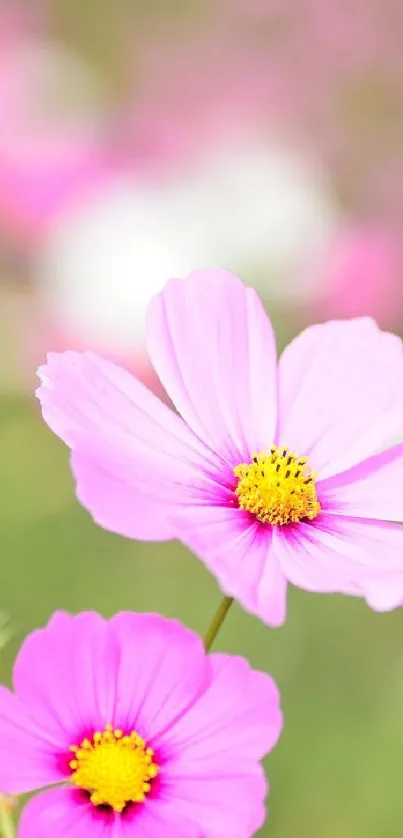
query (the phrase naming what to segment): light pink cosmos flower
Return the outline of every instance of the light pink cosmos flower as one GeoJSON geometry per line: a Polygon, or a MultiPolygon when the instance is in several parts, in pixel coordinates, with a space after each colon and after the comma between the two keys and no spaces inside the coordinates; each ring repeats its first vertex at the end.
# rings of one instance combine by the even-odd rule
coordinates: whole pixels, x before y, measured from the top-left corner
{"type": "Polygon", "coordinates": [[[264,821],[267,784],[259,760],[274,747],[282,727],[278,690],[267,674],[251,670],[246,660],[221,654],[206,655],[199,637],[175,621],[148,614],[120,613],[108,622],[95,613],[86,612],[74,617],[60,612],[54,615],[46,628],[34,631],[23,645],[14,668],[14,693],[0,687],[0,786],[5,793],[22,794],[47,786],[58,786],[30,800],[22,816],[18,838],[109,838],[122,838],[127,835],[151,838],[250,838],[264,821]]]}
{"type": "Polygon", "coordinates": [[[398,435],[403,425],[403,360],[401,340],[380,330],[369,317],[309,327],[286,348],[278,363],[272,327],[255,292],[225,270],[193,272],[186,280],[172,280],[150,303],[147,326],[149,353],[155,369],[180,415],[176,415],[126,372],[92,353],[51,354],[39,373],[42,383],[38,393],[46,423],[72,448],[72,467],[77,483],[77,497],[100,525],[128,537],[151,540],[179,537],[195,551],[217,577],[224,591],[273,627],[285,621],[287,581],[308,590],[364,596],[373,609],[386,610],[395,607],[403,597],[403,528],[397,522],[403,520],[403,444],[383,450],[398,435]]]}

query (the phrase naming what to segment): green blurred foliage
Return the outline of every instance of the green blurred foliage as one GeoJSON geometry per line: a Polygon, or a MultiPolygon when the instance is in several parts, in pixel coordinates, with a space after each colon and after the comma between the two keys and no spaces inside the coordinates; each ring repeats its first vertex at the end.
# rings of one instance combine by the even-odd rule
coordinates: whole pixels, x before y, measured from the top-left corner
{"type": "Polygon", "coordinates": [[[184,35],[189,29],[202,23],[212,12],[214,5],[209,2],[204,4],[196,0],[103,0],[101,10],[98,0],[86,0],[85,4],[80,0],[49,0],[48,5],[54,33],[61,39],[80,52],[92,63],[103,76],[103,80],[114,98],[125,90],[130,81],[131,65],[135,57],[137,45],[141,47],[143,39],[158,36],[167,37],[184,35]]]}

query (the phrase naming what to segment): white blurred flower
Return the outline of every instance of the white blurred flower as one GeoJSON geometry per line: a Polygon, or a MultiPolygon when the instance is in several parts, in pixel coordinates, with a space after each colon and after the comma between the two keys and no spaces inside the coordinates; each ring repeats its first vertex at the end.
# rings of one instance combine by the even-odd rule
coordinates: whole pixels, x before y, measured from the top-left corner
{"type": "Polygon", "coordinates": [[[259,288],[269,298],[305,298],[312,290],[308,267],[335,231],[335,215],[322,174],[299,157],[277,149],[254,148],[223,150],[204,158],[191,170],[176,172],[157,184],[141,183],[130,176],[117,178],[104,185],[87,202],[64,215],[44,241],[38,255],[36,272],[46,304],[73,334],[106,349],[123,350],[143,344],[145,311],[150,298],[172,276],[184,276],[194,268],[220,266],[241,273],[247,283],[266,275],[259,288]]]}
{"type": "Polygon", "coordinates": [[[48,238],[39,254],[37,274],[43,294],[60,322],[80,339],[118,351],[143,344],[145,310],[152,295],[159,290],[170,276],[185,275],[202,261],[203,254],[195,221],[182,217],[175,200],[175,191],[172,187],[148,189],[129,179],[115,179],[80,210],[65,217],[48,238]]]}
{"type": "Polygon", "coordinates": [[[272,297],[305,297],[314,278],[309,278],[305,269],[328,242],[336,224],[335,211],[330,198],[330,191],[323,172],[306,161],[302,156],[277,148],[266,149],[259,147],[224,150],[206,160],[189,185],[190,193],[201,216],[207,224],[209,243],[218,261],[235,270],[252,265],[268,275],[266,291],[272,297]]]}

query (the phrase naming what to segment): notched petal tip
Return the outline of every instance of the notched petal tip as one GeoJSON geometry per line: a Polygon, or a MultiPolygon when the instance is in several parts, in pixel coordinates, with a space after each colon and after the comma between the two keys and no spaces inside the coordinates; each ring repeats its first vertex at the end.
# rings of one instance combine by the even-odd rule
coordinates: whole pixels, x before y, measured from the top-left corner
{"type": "Polygon", "coordinates": [[[50,389],[56,381],[59,373],[72,366],[73,362],[90,353],[80,353],[72,350],[68,350],[64,352],[57,352],[51,351],[47,353],[45,363],[40,365],[37,369],[36,374],[41,383],[35,392],[35,394],[39,399],[42,388],[46,389],[50,389]]]}
{"type": "MultiPolygon", "coordinates": [[[[49,386],[50,384],[51,383],[47,373],[47,367],[44,365],[37,369],[37,376],[41,382],[41,386],[49,386]]],[[[37,391],[36,392],[40,391],[40,386],[37,391]]]]}
{"type": "Polygon", "coordinates": [[[389,586],[385,587],[381,581],[379,584],[367,589],[364,595],[368,606],[373,610],[379,613],[385,613],[394,610],[403,605],[403,578],[397,587],[390,588],[389,586]]]}
{"type": "Polygon", "coordinates": [[[42,364],[37,368],[36,373],[38,380],[39,378],[40,383],[35,392],[36,397],[40,399],[42,389],[50,389],[51,385],[52,385],[51,356],[54,353],[47,353],[46,363],[42,364]]]}

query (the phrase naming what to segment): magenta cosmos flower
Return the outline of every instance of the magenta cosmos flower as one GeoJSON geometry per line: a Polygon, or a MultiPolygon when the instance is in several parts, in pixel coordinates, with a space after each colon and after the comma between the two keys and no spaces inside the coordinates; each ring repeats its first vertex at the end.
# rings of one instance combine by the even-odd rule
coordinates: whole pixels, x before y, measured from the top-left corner
{"type": "Polygon", "coordinates": [[[180,415],[176,415],[126,372],[92,353],[49,354],[48,363],[38,371],[43,384],[38,391],[45,421],[71,448],[78,498],[99,524],[125,536],[142,539],[180,538],[191,547],[215,574],[224,590],[272,626],[285,620],[287,581],[316,592],[338,592],[365,597],[373,609],[391,609],[403,598],[403,528],[397,522],[403,520],[403,445],[383,449],[403,428],[403,360],[401,340],[381,331],[370,318],[333,322],[308,328],[285,349],[278,363],[272,327],[255,292],[224,270],[196,272],[185,280],[171,280],[151,302],[148,317],[148,348],[154,367],[180,415]]]}
{"type": "Polygon", "coordinates": [[[276,744],[282,725],[278,691],[270,676],[251,670],[246,660],[221,654],[206,655],[199,637],[179,624],[156,615],[121,613],[109,621],[89,612],[73,617],[64,613],[55,614],[46,628],[35,631],[24,643],[14,668],[14,693],[0,687],[0,787],[4,793],[21,794],[46,786],[58,786],[33,798],[23,812],[18,838],[124,838],[125,834],[146,838],[250,838],[264,821],[267,785],[259,760],[276,744]]]}

